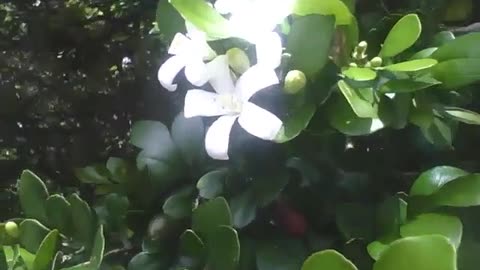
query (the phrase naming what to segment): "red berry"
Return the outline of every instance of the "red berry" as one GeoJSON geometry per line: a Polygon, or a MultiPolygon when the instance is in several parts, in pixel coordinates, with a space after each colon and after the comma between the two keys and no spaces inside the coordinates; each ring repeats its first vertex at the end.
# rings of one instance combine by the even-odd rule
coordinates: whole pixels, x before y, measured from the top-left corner
{"type": "Polygon", "coordinates": [[[307,223],[305,217],[300,213],[288,205],[284,203],[278,203],[276,210],[276,216],[277,216],[276,220],[280,226],[284,229],[289,233],[295,236],[302,236],[306,233],[307,227],[307,223]]]}

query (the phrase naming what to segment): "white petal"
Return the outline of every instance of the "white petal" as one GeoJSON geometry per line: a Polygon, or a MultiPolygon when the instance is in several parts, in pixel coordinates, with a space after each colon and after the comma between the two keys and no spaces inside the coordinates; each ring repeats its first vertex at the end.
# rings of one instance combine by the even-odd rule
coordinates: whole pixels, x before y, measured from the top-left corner
{"type": "Polygon", "coordinates": [[[245,102],[247,100],[257,92],[265,88],[279,83],[278,77],[273,69],[269,68],[259,65],[254,65],[245,72],[238,80],[236,84],[235,92],[240,95],[245,102]]]}
{"type": "Polygon", "coordinates": [[[249,133],[259,138],[266,140],[271,140],[275,139],[282,126],[282,121],[276,116],[270,112],[250,102],[245,103],[241,113],[239,117],[239,124],[249,133]]]}
{"type": "Polygon", "coordinates": [[[198,89],[188,90],[185,97],[184,112],[185,117],[188,118],[198,116],[216,116],[228,114],[233,113],[229,109],[224,107],[219,101],[219,96],[218,94],[198,89]]]}
{"type": "Polygon", "coordinates": [[[189,52],[192,47],[192,42],[188,37],[181,33],[177,33],[174,37],[170,45],[168,52],[169,54],[176,55],[184,53],[189,52]]]}
{"type": "Polygon", "coordinates": [[[257,64],[263,65],[274,69],[278,67],[281,63],[282,51],[282,45],[280,36],[274,32],[269,33],[261,36],[256,42],[256,46],[257,64]]]}
{"type": "Polygon", "coordinates": [[[172,56],[166,61],[162,64],[158,71],[157,75],[158,79],[162,86],[168,90],[169,91],[174,91],[177,89],[177,85],[173,84],[173,80],[183,67],[185,67],[185,62],[183,58],[178,56],[172,56]]]}
{"type": "Polygon", "coordinates": [[[209,74],[206,65],[201,58],[190,58],[190,59],[186,65],[185,72],[186,77],[189,82],[196,86],[201,86],[205,84],[209,79],[209,74]]]}
{"type": "Polygon", "coordinates": [[[229,65],[228,59],[226,55],[222,55],[217,57],[207,64],[207,67],[210,78],[209,82],[217,93],[222,94],[233,93],[235,88],[234,85],[230,70],[229,65]]]}
{"type": "Polygon", "coordinates": [[[237,117],[238,116],[223,116],[219,118],[211,125],[206,134],[205,141],[205,147],[207,152],[212,158],[220,160],[229,160],[228,150],[230,134],[232,127],[237,117]]]}
{"type": "MultiPolygon", "coordinates": [[[[239,8],[238,6],[240,1],[238,0],[217,0],[214,5],[215,9],[221,14],[226,14],[231,13],[238,9],[239,8]]],[[[241,1],[245,1],[247,0],[243,0],[241,1]]]]}
{"type": "Polygon", "coordinates": [[[197,28],[190,22],[186,21],[185,23],[186,25],[188,38],[189,36],[191,40],[191,47],[188,53],[200,57],[204,60],[210,60],[216,57],[216,52],[208,45],[207,41],[207,37],[206,33],[202,31],[197,28]]]}

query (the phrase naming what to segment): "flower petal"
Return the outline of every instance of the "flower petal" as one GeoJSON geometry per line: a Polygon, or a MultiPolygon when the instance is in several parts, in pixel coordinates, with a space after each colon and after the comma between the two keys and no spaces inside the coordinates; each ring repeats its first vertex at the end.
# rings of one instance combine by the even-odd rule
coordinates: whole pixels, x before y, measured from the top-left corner
{"type": "Polygon", "coordinates": [[[185,97],[184,112],[185,117],[188,118],[198,116],[216,116],[228,114],[233,113],[229,109],[224,107],[219,100],[219,96],[218,94],[198,89],[193,89],[188,91],[185,97]]]}
{"type": "Polygon", "coordinates": [[[207,40],[207,34],[197,28],[190,22],[186,21],[185,23],[187,31],[187,35],[191,40],[191,47],[188,53],[194,55],[203,59],[204,60],[211,60],[216,57],[216,52],[208,45],[207,40]]]}
{"type": "Polygon", "coordinates": [[[219,118],[211,125],[206,134],[205,141],[205,146],[206,150],[210,157],[220,160],[229,160],[228,150],[230,134],[232,127],[235,121],[238,116],[223,116],[219,118]]]}
{"type": "Polygon", "coordinates": [[[249,133],[259,138],[266,140],[271,140],[275,139],[283,124],[281,120],[276,116],[270,112],[250,102],[246,102],[239,117],[239,124],[249,133]]]}
{"type": "Polygon", "coordinates": [[[261,65],[254,65],[245,72],[238,80],[236,84],[235,92],[241,96],[244,101],[246,101],[256,93],[261,90],[265,88],[279,83],[278,77],[273,69],[265,67],[261,65]]]}
{"type": "Polygon", "coordinates": [[[233,93],[235,88],[233,80],[230,71],[228,59],[226,55],[222,55],[217,57],[207,64],[208,73],[211,75],[209,81],[212,86],[216,92],[220,94],[224,94],[233,93]]]}
{"type": "Polygon", "coordinates": [[[262,65],[274,69],[280,66],[282,55],[282,45],[280,36],[274,32],[270,32],[270,33],[263,35],[256,40],[256,45],[257,64],[262,65]]]}
{"type": "Polygon", "coordinates": [[[173,81],[177,75],[185,65],[185,63],[184,58],[177,56],[172,56],[160,66],[160,67],[157,74],[158,79],[162,86],[169,91],[174,91],[177,89],[177,85],[172,83],[174,82],[173,81]]]}
{"type": "Polygon", "coordinates": [[[194,85],[197,86],[201,86],[205,84],[209,79],[209,73],[207,69],[206,64],[199,58],[190,58],[186,65],[185,71],[185,75],[188,81],[194,85]]]}
{"type": "Polygon", "coordinates": [[[192,42],[188,37],[181,33],[177,33],[174,37],[170,45],[168,52],[169,54],[176,55],[184,53],[189,52],[192,46],[192,42]]]}
{"type": "MultiPolygon", "coordinates": [[[[215,9],[221,14],[226,14],[231,13],[235,11],[239,8],[240,1],[238,0],[217,0],[214,5],[215,9]]],[[[247,0],[243,0],[241,1],[245,1],[247,0]]]]}

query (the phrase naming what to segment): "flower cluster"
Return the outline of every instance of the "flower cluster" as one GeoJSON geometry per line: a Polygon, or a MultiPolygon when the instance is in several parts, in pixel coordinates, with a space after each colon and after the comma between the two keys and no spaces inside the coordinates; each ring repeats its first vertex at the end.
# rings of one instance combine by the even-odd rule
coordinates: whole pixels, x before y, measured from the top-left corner
{"type": "Polygon", "coordinates": [[[251,65],[248,57],[244,51],[238,48],[232,48],[223,55],[218,55],[208,44],[206,35],[187,22],[187,34],[177,33],[170,46],[168,53],[172,56],[158,70],[158,79],[163,87],[169,91],[174,91],[178,88],[174,81],[178,73],[184,70],[186,79],[197,88],[188,90],[186,94],[184,105],[184,114],[186,118],[199,116],[206,117],[218,117],[208,129],[205,138],[205,145],[207,153],[214,159],[225,160],[229,159],[228,151],[231,131],[233,125],[237,120],[241,127],[254,136],[264,140],[274,140],[284,124],[277,116],[250,101],[251,97],[259,91],[266,91],[271,86],[279,84],[279,79],[275,70],[280,66],[283,48],[281,38],[274,30],[278,23],[282,21],[289,13],[285,12],[275,13],[275,16],[265,18],[261,4],[268,6],[265,1],[245,0],[217,0],[214,6],[220,14],[229,15],[229,21],[236,36],[245,40],[255,46],[255,64],[251,65]],[[210,85],[215,92],[208,91],[203,89],[206,84],[210,85]],[[251,10],[257,10],[259,16],[252,15],[251,10]]]}

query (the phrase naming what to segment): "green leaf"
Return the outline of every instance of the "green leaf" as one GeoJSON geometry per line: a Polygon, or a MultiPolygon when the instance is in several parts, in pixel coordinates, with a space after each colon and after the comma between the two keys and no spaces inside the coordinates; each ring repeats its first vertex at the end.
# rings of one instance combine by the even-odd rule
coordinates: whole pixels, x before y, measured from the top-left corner
{"type": "Polygon", "coordinates": [[[457,178],[453,181],[451,181],[443,186],[437,193],[432,196],[432,200],[433,200],[435,204],[443,206],[464,207],[480,205],[480,174],[471,174],[457,178]]]}
{"type": "Polygon", "coordinates": [[[151,270],[168,269],[169,265],[169,261],[157,254],[145,252],[141,252],[134,256],[130,261],[128,265],[128,270],[151,270]]]}
{"type": "Polygon", "coordinates": [[[433,37],[433,39],[431,45],[435,47],[439,47],[455,39],[455,35],[450,31],[442,31],[438,33],[433,37]]]}
{"type": "Polygon", "coordinates": [[[94,269],[99,269],[103,259],[105,247],[105,240],[103,232],[103,227],[104,226],[100,225],[95,235],[93,244],[92,251],[90,258],[90,264],[93,270],[94,269]]]}
{"type": "Polygon", "coordinates": [[[130,178],[136,177],[136,169],[132,163],[125,160],[121,158],[114,157],[110,157],[107,161],[106,164],[106,168],[109,172],[112,179],[116,182],[121,184],[126,183],[130,180],[132,180],[130,178]]]}
{"type": "Polygon", "coordinates": [[[384,240],[384,239],[371,242],[367,247],[367,250],[372,259],[376,260],[375,261],[379,259],[383,251],[388,248],[389,244],[397,239],[394,238],[394,239],[389,240],[391,239],[384,240]]]}
{"type": "Polygon", "coordinates": [[[439,166],[424,172],[416,179],[410,190],[409,196],[426,196],[431,195],[437,192],[446,184],[460,177],[468,175],[468,172],[458,168],[447,166],[439,166]]]}
{"type": "Polygon", "coordinates": [[[192,228],[195,232],[199,233],[203,236],[208,236],[212,234],[216,227],[223,225],[230,226],[232,225],[232,219],[230,210],[227,202],[224,198],[220,197],[204,203],[199,206],[193,211],[192,222],[192,228]]]}
{"type": "Polygon", "coordinates": [[[230,200],[230,207],[232,215],[233,222],[234,228],[242,228],[246,226],[252,222],[255,218],[256,214],[256,206],[254,194],[251,190],[247,190],[237,195],[230,200]]]}
{"type": "Polygon", "coordinates": [[[417,269],[456,270],[456,255],[454,246],[450,243],[448,239],[442,236],[436,235],[426,235],[428,236],[409,237],[398,240],[389,245],[389,247],[382,252],[380,257],[374,265],[373,270],[410,270],[417,269]]]}
{"type": "Polygon", "coordinates": [[[338,86],[344,96],[357,116],[363,118],[373,118],[377,117],[378,109],[372,104],[373,96],[371,97],[368,95],[373,95],[373,89],[355,89],[350,87],[345,81],[341,80],[338,82],[338,86]]]}
{"type": "Polygon", "coordinates": [[[184,232],[180,237],[180,254],[183,255],[199,260],[201,260],[205,254],[205,249],[203,241],[200,238],[195,232],[189,229],[184,232]]]}
{"type": "Polygon", "coordinates": [[[46,202],[46,211],[49,223],[53,228],[57,228],[61,233],[68,234],[72,232],[72,226],[71,205],[62,195],[56,194],[49,196],[46,202]]]}
{"type": "Polygon", "coordinates": [[[411,60],[421,59],[428,58],[432,57],[432,54],[439,48],[435,47],[430,47],[432,48],[427,48],[420,51],[411,56],[410,59],[411,60]]]}
{"type": "Polygon", "coordinates": [[[232,228],[228,226],[217,226],[212,232],[215,238],[215,240],[207,245],[208,249],[208,259],[207,268],[214,270],[235,270],[238,264],[240,256],[240,244],[237,232],[232,228]]]}
{"type": "Polygon", "coordinates": [[[339,230],[347,241],[353,239],[357,238],[370,240],[374,237],[375,221],[374,219],[375,215],[375,209],[371,206],[352,203],[345,203],[338,206],[336,210],[336,223],[339,230]]]}
{"type": "Polygon", "coordinates": [[[422,29],[421,23],[419,17],[415,14],[408,14],[399,20],[393,27],[390,31],[385,40],[382,48],[380,52],[380,56],[385,57],[393,57],[409,48],[416,42],[419,37],[421,33],[422,29]]]}
{"type": "Polygon", "coordinates": [[[460,58],[461,59],[446,60],[448,61],[441,62],[433,67],[431,71],[434,78],[439,81],[443,83],[442,87],[447,89],[458,88],[471,84],[480,80],[480,62],[478,59],[474,59],[460,58]]]}
{"type": "Polygon", "coordinates": [[[164,0],[159,0],[157,5],[156,16],[156,22],[157,26],[161,33],[168,41],[173,40],[174,36],[178,33],[186,33],[185,21],[182,17],[168,1],[164,0]]]}
{"type": "Polygon", "coordinates": [[[208,199],[212,199],[222,194],[224,188],[224,184],[228,174],[228,169],[219,169],[217,170],[208,172],[199,179],[196,186],[198,190],[201,197],[208,199]]]}
{"type": "Polygon", "coordinates": [[[347,25],[351,23],[353,16],[348,8],[342,1],[338,0],[297,0],[294,7],[293,12],[294,14],[302,16],[314,14],[327,15],[335,15],[335,23],[338,25],[347,25]]]}
{"type": "Polygon", "coordinates": [[[95,208],[97,214],[102,224],[105,224],[107,229],[111,232],[120,233],[126,233],[127,229],[125,223],[130,202],[126,196],[115,193],[109,193],[105,198],[103,204],[95,208]]]}
{"type": "Polygon", "coordinates": [[[309,15],[307,16],[299,17],[295,19],[291,27],[291,30],[287,38],[286,51],[292,55],[291,61],[292,69],[296,69],[304,72],[307,77],[314,77],[325,65],[327,63],[335,28],[335,22],[334,17],[330,16],[314,15],[309,15]],[[322,33],[318,33],[318,29],[322,29],[322,33]]]}
{"type": "Polygon", "coordinates": [[[467,110],[462,108],[454,107],[442,107],[441,110],[442,114],[454,120],[465,123],[465,124],[476,125],[480,125],[480,114],[472,111],[467,110]]]}
{"type": "Polygon", "coordinates": [[[431,56],[439,61],[439,62],[456,59],[467,59],[480,58],[480,52],[478,49],[478,45],[480,42],[480,33],[472,33],[459,37],[446,43],[440,47],[431,56]]]}
{"type": "Polygon", "coordinates": [[[431,143],[439,147],[451,147],[453,139],[452,127],[439,119],[434,117],[433,122],[430,126],[421,129],[426,139],[431,143]]]}
{"type": "Polygon", "coordinates": [[[437,60],[433,59],[426,58],[424,59],[412,60],[404,62],[394,64],[383,67],[385,69],[394,72],[411,72],[418,71],[429,68],[437,64],[437,60]]]}
{"type": "Polygon", "coordinates": [[[427,78],[421,79],[417,78],[415,79],[394,79],[387,82],[380,87],[380,92],[385,93],[409,93],[428,88],[432,86],[442,83],[433,79],[427,78]]]}
{"type": "Polygon", "coordinates": [[[284,238],[280,236],[276,236],[276,238],[269,241],[263,241],[257,242],[256,249],[256,261],[258,270],[296,270],[301,269],[303,262],[306,258],[306,250],[301,241],[289,238],[284,238]]]}
{"type": "Polygon", "coordinates": [[[265,175],[260,176],[254,179],[252,186],[256,203],[259,207],[264,207],[276,200],[288,183],[289,179],[288,173],[282,170],[278,170],[280,171],[268,173],[265,175]]]}
{"type": "Polygon", "coordinates": [[[45,203],[49,195],[46,187],[42,180],[36,175],[32,172],[28,170],[24,170],[21,175],[18,184],[18,195],[21,206],[25,216],[28,218],[32,218],[37,219],[41,222],[46,222],[47,220],[45,205],[45,203]]]}
{"type": "Polygon", "coordinates": [[[388,236],[398,236],[400,231],[400,226],[405,223],[407,216],[407,203],[403,200],[395,196],[391,196],[386,199],[380,204],[378,206],[376,210],[376,234],[380,235],[384,238],[388,236]]]}
{"type": "Polygon", "coordinates": [[[152,121],[138,121],[133,125],[130,138],[130,142],[137,147],[144,149],[146,156],[153,157],[161,161],[165,160],[169,160],[175,155],[177,150],[175,144],[171,138],[170,133],[166,126],[160,122],[152,121]]]}
{"type": "Polygon", "coordinates": [[[188,217],[192,214],[193,198],[193,193],[194,189],[190,186],[188,186],[171,195],[171,196],[166,199],[163,205],[163,210],[165,214],[173,218],[179,219],[183,218],[188,217]]]}
{"type": "Polygon", "coordinates": [[[172,125],[171,131],[171,135],[173,140],[177,146],[184,158],[190,165],[195,164],[201,161],[206,156],[205,145],[204,146],[205,130],[204,125],[201,117],[185,118],[183,112],[182,112],[176,116],[172,125]]]}
{"type": "Polygon", "coordinates": [[[112,184],[109,180],[110,173],[104,165],[100,164],[101,165],[86,166],[88,167],[74,169],[75,176],[83,183],[90,184],[112,184]]]}
{"type": "Polygon", "coordinates": [[[369,68],[355,67],[350,67],[348,68],[342,72],[342,74],[351,79],[358,81],[369,81],[373,80],[377,77],[377,73],[373,70],[369,68]]]}
{"type": "Polygon", "coordinates": [[[168,0],[175,8],[184,18],[195,26],[199,29],[206,33],[210,36],[216,38],[226,38],[230,37],[231,30],[228,21],[224,18],[210,5],[204,0],[168,0]]]}
{"type": "Polygon", "coordinates": [[[21,222],[19,227],[20,231],[20,236],[19,240],[21,245],[28,251],[32,253],[36,253],[40,246],[43,240],[47,235],[51,231],[43,225],[38,221],[33,219],[26,219],[21,222]]]}
{"type": "Polygon", "coordinates": [[[341,254],[334,250],[325,250],[315,253],[306,259],[301,269],[302,270],[317,270],[321,269],[336,270],[357,270],[357,268],[352,262],[347,259],[341,254]]]}
{"type": "Polygon", "coordinates": [[[289,114],[289,117],[283,122],[283,126],[279,133],[275,139],[275,141],[279,143],[283,143],[291,140],[295,138],[307,127],[316,111],[316,105],[312,102],[306,102],[303,106],[297,108],[289,114]]]}
{"type": "Polygon", "coordinates": [[[74,238],[89,247],[91,246],[92,241],[94,234],[94,228],[95,224],[94,217],[92,211],[86,202],[81,199],[77,194],[73,194],[69,196],[68,195],[67,200],[71,206],[71,214],[74,220],[73,224],[74,234],[74,238]]]}
{"type": "Polygon", "coordinates": [[[50,264],[51,265],[56,254],[58,243],[59,232],[56,230],[51,230],[43,240],[36,254],[33,264],[33,270],[51,270],[50,264]]]}
{"type": "Polygon", "coordinates": [[[347,135],[354,136],[358,136],[371,134],[381,129],[385,126],[383,122],[380,119],[360,118],[356,115],[348,103],[344,98],[337,98],[328,106],[328,118],[330,125],[342,133],[347,135]]]}
{"type": "Polygon", "coordinates": [[[428,214],[423,214],[416,217],[400,228],[400,233],[402,237],[418,236],[425,235],[442,235],[449,239],[452,244],[457,248],[460,246],[462,235],[463,226],[462,223],[458,217],[448,215],[431,213],[426,213],[428,214]]]}
{"type": "Polygon", "coordinates": [[[8,268],[7,259],[5,255],[4,249],[2,248],[0,248],[0,270],[7,270],[8,268]]]}

